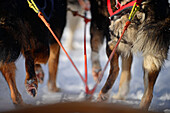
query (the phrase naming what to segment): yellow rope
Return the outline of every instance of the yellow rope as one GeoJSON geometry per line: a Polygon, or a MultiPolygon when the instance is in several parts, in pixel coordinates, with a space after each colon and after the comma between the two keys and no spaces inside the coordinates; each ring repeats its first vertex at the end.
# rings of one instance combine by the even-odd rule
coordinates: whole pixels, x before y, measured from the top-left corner
{"type": "Polygon", "coordinates": [[[129,19],[130,21],[133,20],[134,17],[136,13],[140,8],[140,7],[136,5],[136,2],[135,2],[131,11],[130,16],[129,14],[129,19]]]}
{"type": "Polygon", "coordinates": [[[30,8],[31,8],[37,13],[39,13],[39,9],[38,8],[33,0],[27,0],[28,3],[30,8]]]}

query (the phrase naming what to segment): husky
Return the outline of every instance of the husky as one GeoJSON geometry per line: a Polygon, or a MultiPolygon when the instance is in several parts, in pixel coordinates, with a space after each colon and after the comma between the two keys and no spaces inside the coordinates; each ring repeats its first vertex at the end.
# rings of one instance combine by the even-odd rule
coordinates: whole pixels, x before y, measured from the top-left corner
{"type": "MultiPolygon", "coordinates": [[[[56,78],[58,63],[60,48],[56,41],[52,38],[48,30],[44,24],[35,12],[30,8],[26,0],[4,0],[6,1],[1,0],[0,7],[0,65],[0,70],[7,82],[10,89],[11,97],[14,104],[18,106],[25,105],[22,99],[22,97],[18,90],[16,86],[15,75],[16,67],[15,62],[19,57],[21,53],[25,58],[25,63],[26,73],[25,84],[26,90],[31,96],[35,97],[37,93],[38,85],[38,78],[40,78],[40,81],[43,80],[43,72],[40,64],[45,64],[48,60],[49,68],[49,75],[48,86],[49,90],[56,92],[60,90],[56,85],[56,78]]],[[[52,15],[49,21],[51,27],[54,31],[59,39],[61,38],[63,30],[65,26],[66,22],[66,7],[67,3],[66,0],[54,0],[54,7],[52,11],[52,15]]],[[[44,7],[44,1],[38,0],[34,0],[38,5],[44,7]]],[[[47,8],[47,13],[49,13],[51,8],[47,8]]],[[[48,5],[50,1],[46,1],[48,5]]]]}
{"type": "Polygon", "coordinates": [[[82,26],[79,25],[81,25],[80,23],[83,19],[81,17],[73,15],[74,12],[76,12],[80,14],[80,15],[84,15],[86,11],[88,11],[90,7],[89,1],[85,0],[67,0],[67,21],[66,25],[65,30],[67,34],[66,35],[67,39],[66,40],[66,46],[68,50],[72,50],[75,49],[73,42],[74,42],[74,35],[77,29],[78,29],[82,26]],[[83,2],[83,6],[81,3],[79,2],[83,2]]]}
{"type": "MultiPolygon", "coordinates": [[[[104,86],[101,90],[98,96],[98,101],[103,101],[108,99],[108,95],[117,77],[119,72],[118,57],[121,56],[122,60],[122,69],[118,94],[112,98],[119,99],[125,99],[125,97],[128,93],[129,89],[129,85],[131,78],[131,66],[133,59],[133,54],[138,54],[136,53],[141,52],[143,57],[144,85],[144,93],[140,103],[140,108],[148,110],[153,97],[153,93],[154,85],[158,76],[162,66],[163,66],[164,62],[167,58],[170,42],[170,10],[168,0],[162,0],[164,1],[156,0],[144,0],[141,5],[140,10],[136,14],[134,19],[127,29],[116,51],[116,52],[111,60],[110,65],[110,72],[107,80],[104,86]]],[[[124,27],[126,23],[129,19],[128,19],[130,11],[120,16],[114,17],[111,22],[110,29],[111,41],[107,43],[111,51],[115,46],[117,41],[122,33],[124,27]]]]}

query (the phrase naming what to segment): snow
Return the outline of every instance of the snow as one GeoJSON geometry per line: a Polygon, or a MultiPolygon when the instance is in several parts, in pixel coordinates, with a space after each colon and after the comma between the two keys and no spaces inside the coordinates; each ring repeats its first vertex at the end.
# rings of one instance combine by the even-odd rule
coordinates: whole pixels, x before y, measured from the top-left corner
{"type": "MultiPolygon", "coordinates": [[[[25,74],[25,67],[24,65],[25,61],[22,55],[16,62],[17,69],[16,74],[16,79],[17,87],[22,96],[24,102],[28,104],[37,105],[62,102],[75,101],[81,101],[86,99],[84,84],[62,50],[61,49],[61,54],[59,62],[58,76],[56,81],[59,88],[61,88],[61,92],[55,93],[49,92],[47,87],[48,73],[48,65],[42,65],[45,75],[44,84],[39,84],[37,97],[33,98],[27,94],[24,84],[25,74]]],[[[160,112],[170,113],[170,84],[169,79],[170,81],[170,61],[166,60],[165,64],[160,73],[155,85],[154,92],[154,96],[149,110],[156,111],[162,111],[160,112]]],[[[119,103],[135,107],[139,107],[138,106],[142,97],[144,88],[143,84],[142,57],[140,56],[135,56],[134,59],[131,72],[132,72],[131,88],[126,100],[122,101],[109,98],[109,103],[119,103]]],[[[73,43],[76,48],[73,50],[69,50],[68,52],[78,68],[80,72],[84,75],[84,71],[83,42],[83,32],[84,24],[82,19],[81,21],[81,25],[77,31],[75,32],[74,41],[73,43]]],[[[5,80],[1,74],[0,76],[0,112],[15,109],[10,96],[10,92],[7,84],[5,80]]],[[[90,45],[90,40],[89,29],[90,23],[88,23],[87,38],[87,47],[88,69],[88,84],[91,89],[95,83],[92,77],[91,73],[91,69],[90,50],[91,52],[90,45]]],[[[109,70],[109,65],[101,82],[98,86],[94,95],[93,101],[95,101],[100,90],[104,84],[108,76],[109,70]]],[[[103,68],[106,63],[107,59],[105,52],[105,42],[101,49],[100,54],[100,60],[103,68]]],[[[119,84],[120,75],[115,82],[115,83],[110,94],[111,96],[117,93],[119,84]]],[[[66,46],[66,40],[68,27],[67,29],[66,27],[62,40],[64,47],[66,46]]],[[[170,55],[168,58],[170,59],[170,55]]],[[[121,63],[121,59],[120,60],[121,63]]]]}

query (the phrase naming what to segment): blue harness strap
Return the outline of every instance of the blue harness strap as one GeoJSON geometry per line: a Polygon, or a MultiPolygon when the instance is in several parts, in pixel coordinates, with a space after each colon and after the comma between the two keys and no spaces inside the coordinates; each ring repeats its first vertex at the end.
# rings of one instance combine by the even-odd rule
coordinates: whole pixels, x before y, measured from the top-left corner
{"type": "Polygon", "coordinates": [[[48,1],[50,1],[51,5],[51,10],[48,16],[45,12],[46,7],[47,8],[47,0],[46,0],[44,0],[44,5],[45,6],[41,7],[37,4],[35,3],[39,9],[40,10],[47,21],[50,21],[50,17],[51,18],[54,7],[54,0],[49,0],[48,1]]]}

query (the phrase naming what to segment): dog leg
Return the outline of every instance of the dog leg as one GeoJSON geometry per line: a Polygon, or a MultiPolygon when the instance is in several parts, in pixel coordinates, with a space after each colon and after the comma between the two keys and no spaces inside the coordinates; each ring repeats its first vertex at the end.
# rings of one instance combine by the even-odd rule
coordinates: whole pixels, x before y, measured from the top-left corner
{"type": "Polygon", "coordinates": [[[15,75],[16,67],[14,63],[10,63],[6,64],[7,63],[3,64],[0,66],[0,70],[5,78],[7,82],[10,89],[11,95],[12,100],[15,105],[17,106],[24,105],[22,98],[18,90],[17,89],[15,79],[15,75]]]}
{"type": "Polygon", "coordinates": [[[35,72],[38,82],[42,84],[44,80],[44,70],[43,72],[42,68],[40,64],[35,64],[35,72]]]}
{"type": "MultiPolygon", "coordinates": [[[[53,37],[50,37],[50,55],[48,63],[49,72],[48,89],[53,92],[57,92],[61,90],[56,86],[56,84],[57,73],[59,60],[60,51],[60,47],[56,41],[53,37]]],[[[54,12],[54,16],[51,17],[51,23],[50,21],[51,27],[51,29],[52,27],[58,39],[61,40],[64,28],[65,28],[66,22],[67,5],[67,0],[58,0],[55,2],[54,3],[56,7],[54,7],[55,13],[54,12]]]]}
{"type": "Polygon", "coordinates": [[[54,45],[53,43],[50,47],[50,55],[48,64],[49,68],[49,74],[48,87],[50,91],[57,92],[59,91],[59,89],[56,85],[57,72],[58,68],[59,56],[60,48],[58,44],[56,42],[54,45]]]}
{"type": "Polygon", "coordinates": [[[129,85],[131,77],[131,70],[132,58],[133,60],[132,55],[131,55],[127,57],[123,57],[122,55],[121,59],[122,57],[122,69],[120,81],[119,86],[119,90],[116,96],[115,94],[113,97],[115,99],[125,99],[125,96],[128,94],[129,90],[129,85]]]}
{"type": "MultiPolygon", "coordinates": [[[[67,23],[66,27],[70,28],[68,29],[68,33],[66,34],[68,34],[66,42],[68,50],[72,50],[75,49],[74,44],[73,46],[74,34],[75,33],[77,28],[79,27],[79,25],[81,18],[76,16],[73,16],[71,12],[67,12],[67,23]]],[[[81,10],[80,8],[79,10],[81,10]]]]}
{"type": "Polygon", "coordinates": [[[144,87],[145,89],[144,94],[141,101],[140,106],[140,108],[147,110],[148,110],[149,107],[153,96],[153,91],[154,85],[158,76],[160,69],[160,67],[156,64],[158,63],[157,59],[151,56],[146,56],[148,57],[144,57],[144,61],[143,65],[144,71],[144,87]]]}
{"type": "Polygon", "coordinates": [[[34,67],[36,76],[39,83],[43,83],[44,77],[44,73],[42,68],[40,64],[44,64],[47,63],[49,56],[49,46],[47,46],[49,45],[45,46],[45,44],[41,46],[38,47],[40,48],[38,48],[33,51],[34,63],[35,63],[34,67]]]}
{"type": "Polygon", "coordinates": [[[98,77],[101,72],[101,67],[99,59],[99,51],[103,43],[104,37],[103,39],[104,35],[103,31],[98,30],[96,26],[95,24],[94,26],[94,22],[91,26],[91,32],[90,30],[91,34],[91,41],[90,39],[91,45],[91,52],[92,68],[92,73],[93,77],[96,82],[100,82],[98,81],[98,77]]]}
{"type": "Polygon", "coordinates": [[[97,82],[101,82],[99,81],[98,81],[98,77],[100,74],[102,69],[101,68],[100,62],[99,59],[99,53],[97,52],[93,52],[92,50],[91,54],[92,66],[92,71],[93,79],[97,82]]]}
{"type": "Polygon", "coordinates": [[[98,96],[98,99],[96,100],[100,101],[104,101],[108,99],[109,98],[108,93],[109,89],[110,91],[117,77],[119,72],[118,57],[119,57],[118,53],[115,53],[113,57],[110,62],[110,72],[107,80],[104,86],[100,92],[98,96]]]}
{"type": "Polygon", "coordinates": [[[25,57],[25,63],[26,71],[25,86],[28,93],[29,94],[34,97],[35,97],[37,93],[38,83],[34,68],[34,62],[35,64],[34,59],[31,53],[33,52],[28,51],[24,53],[25,57]]]}

